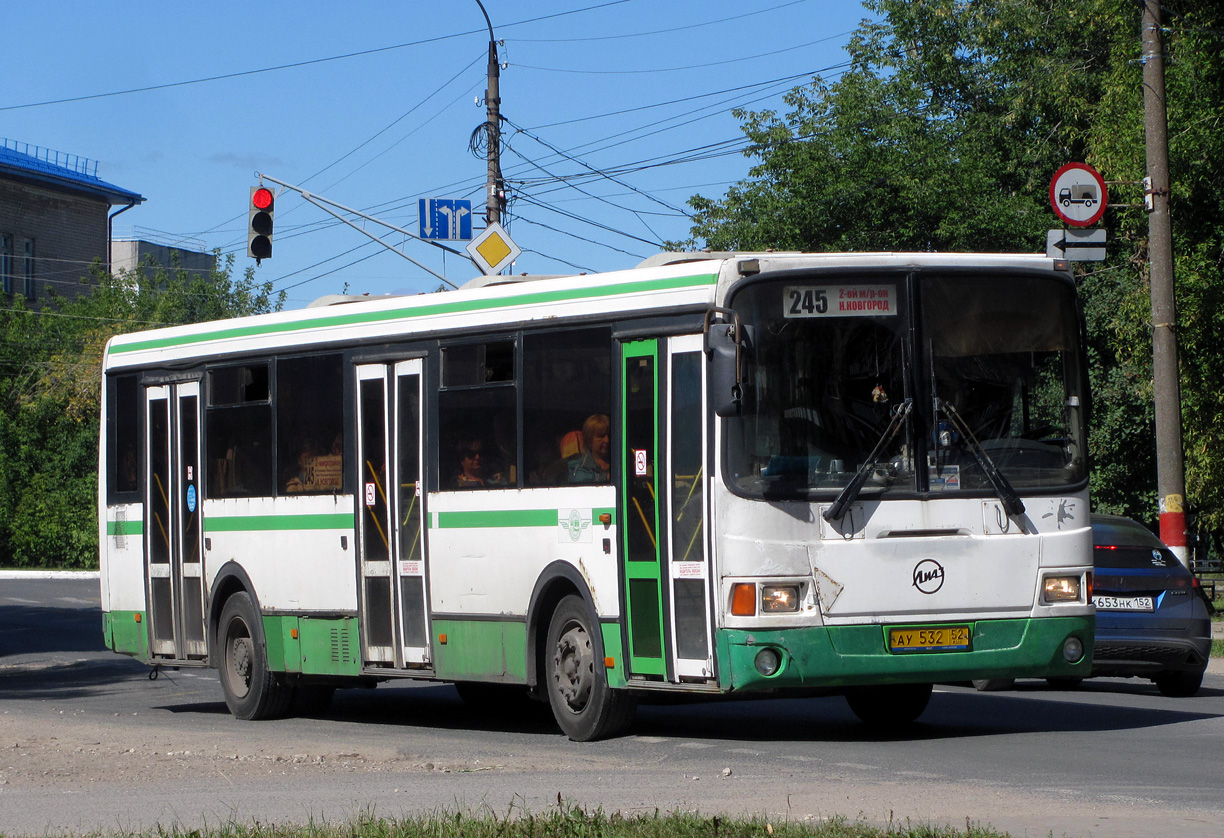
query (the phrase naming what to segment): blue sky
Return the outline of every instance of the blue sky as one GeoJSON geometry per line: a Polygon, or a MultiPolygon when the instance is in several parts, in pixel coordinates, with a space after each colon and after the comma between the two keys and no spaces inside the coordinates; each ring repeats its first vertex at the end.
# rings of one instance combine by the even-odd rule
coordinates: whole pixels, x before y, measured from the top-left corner
{"type": "MultiPolygon", "coordinates": [[[[96,160],[100,178],[143,195],[148,201],[115,219],[116,238],[142,229],[197,239],[205,248],[237,253],[236,269],[246,269],[246,202],[258,171],[416,231],[418,198],[471,199],[482,226],[486,164],[467,148],[471,133],[483,120],[488,31],[476,0],[437,2],[160,2],[55,2],[6,5],[4,50],[0,50],[0,136],[96,160]]],[[[687,238],[686,201],[695,193],[715,198],[748,173],[750,161],[734,150],[742,136],[731,108],[783,109],[782,93],[817,74],[836,79],[846,59],[844,46],[866,13],[858,3],[826,0],[483,0],[500,46],[502,110],[508,140],[501,165],[511,188],[510,233],[523,250],[514,272],[563,273],[625,269],[658,250],[657,242],[687,238]]],[[[289,309],[328,293],[402,294],[434,290],[439,280],[286,191],[277,200],[274,256],[257,267],[257,277],[287,291],[289,309]]],[[[410,240],[404,252],[458,284],[479,273],[467,260],[410,240]]],[[[404,237],[371,227],[398,245],[404,237]]]]}

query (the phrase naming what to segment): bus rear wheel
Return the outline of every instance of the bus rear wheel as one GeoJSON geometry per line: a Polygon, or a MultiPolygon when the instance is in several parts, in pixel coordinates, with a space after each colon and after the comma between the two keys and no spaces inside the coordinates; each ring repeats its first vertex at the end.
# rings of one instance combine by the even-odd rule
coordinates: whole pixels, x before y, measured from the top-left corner
{"type": "Polygon", "coordinates": [[[562,730],[570,739],[577,741],[591,741],[615,736],[627,730],[632,723],[637,708],[634,698],[622,690],[615,690],[608,686],[600,644],[597,634],[598,624],[584,600],[575,594],[561,600],[551,618],[547,638],[546,672],[547,690],[554,717],[562,730]]]}
{"type": "Polygon", "coordinates": [[[933,690],[933,684],[920,684],[888,685],[856,688],[846,693],[846,699],[852,711],[865,724],[884,730],[893,730],[905,727],[915,722],[927,707],[933,690]]]}
{"type": "Polygon", "coordinates": [[[248,594],[240,591],[229,598],[222,610],[218,628],[218,638],[221,655],[220,668],[220,679],[227,706],[236,719],[257,720],[281,717],[286,713],[293,697],[293,688],[269,670],[266,657],[261,624],[257,610],[248,594]]]}

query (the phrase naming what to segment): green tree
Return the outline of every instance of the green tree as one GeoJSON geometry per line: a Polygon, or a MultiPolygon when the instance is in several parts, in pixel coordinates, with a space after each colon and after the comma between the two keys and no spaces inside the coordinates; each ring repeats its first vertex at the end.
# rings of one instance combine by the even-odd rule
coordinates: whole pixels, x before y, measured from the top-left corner
{"type": "MultiPolygon", "coordinates": [[[[1090,162],[1115,184],[1104,223],[1111,241],[1107,263],[1079,265],[1089,333],[1095,413],[1093,490],[1095,507],[1153,520],[1155,511],[1149,286],[1146,259],[1146,217],[1139,207],[1145,164],[1138,8],[1131,0],[925,0],[868,0],[876,20],[864,23],[850,42],[851,69],[837,80],[817,79],[785,96],[788,113],[738,112],[754,163],[749,176],[718,199],[694,196],[693,244],[719,249],[1038,251],[1055,219],[1047,204],[1049,178],[1063,162],[1090,162]]],[[[1168,96],[1188,493],[1204,524],[1224,529],[1224,454],[1219,443],[1224,422],[1224,355],[1218,352],[1224,328],[1224,241],[1224,22],[1218,2],[1175,0],[1165,5],[1168,96]]]]}
{"type": "Polygon", "coordinates": [[[50,296],[39,310],[30,310],[19,296],[0,312],[0,348],[4,373],[0,380],[0,563],[21,566],[95,567],[97,562],[97,482],[101,365],[106,340],[117,334],[156,327],[255,314],[279,309],[284,299],[273,297],[270,283],[256,283],[252,268],[235,280],[231,256],[221,269],[206,275],[149,264],[113,277],[95,266],[87,292],[71,300],[50,296]]]}

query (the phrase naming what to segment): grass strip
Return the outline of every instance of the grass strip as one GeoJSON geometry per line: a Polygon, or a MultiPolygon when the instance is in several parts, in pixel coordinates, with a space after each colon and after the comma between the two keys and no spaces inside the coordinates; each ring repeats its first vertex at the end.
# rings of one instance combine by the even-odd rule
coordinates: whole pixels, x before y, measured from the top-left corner
{"type": "Polygon", "coordinates": [[[228,822],[202,829],[163,825],[149,831],[76,833],[77,838],[92,836],[99,838],[1007,838],[1007,834],[967,821],[964,829],[891,820],[882,826],[838,816],[821,819],[790,820],[785,817],[723,817],[680,812],[623,814],[563,804],[542,814],[514,808],[504,816],[487,810],[476,813],[454,810],[396,818],[376,817],[370,813],[337,823],[313,818],[305,825],[228,822]]]}

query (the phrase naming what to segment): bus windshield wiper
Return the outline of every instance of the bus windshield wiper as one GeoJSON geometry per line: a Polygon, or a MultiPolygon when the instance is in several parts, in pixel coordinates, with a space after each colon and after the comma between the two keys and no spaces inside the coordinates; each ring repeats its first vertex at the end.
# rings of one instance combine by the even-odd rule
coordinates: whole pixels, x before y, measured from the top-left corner
{"type": "Polygon", "coordinates": [[[854,476],[833,502],[822,514],[823,518],[830,522],[840,519],[861,490],[868,476],[879,460],[885,447],[896,435],[907,418],[912,408],[912,399],[907,398],[894,412],[891,420],[869,455],[863,462],[854,476]]]}
{"type": "Polygon", "coordinates": [[[1019,515],[1025,512],[1024,503],[984,449],[961,416],[951,404],[940,398],[935,398],[936,409],[951,421],[959,434],[967,441],[978,463],[1000,499],[1006,512],[1010,515],[1019,515]]]}

